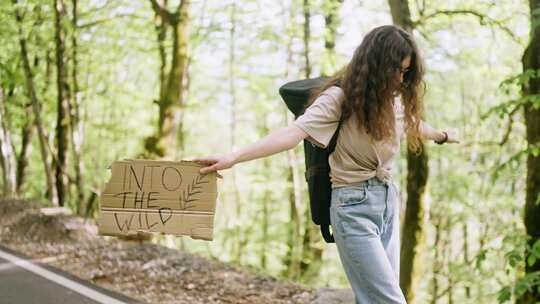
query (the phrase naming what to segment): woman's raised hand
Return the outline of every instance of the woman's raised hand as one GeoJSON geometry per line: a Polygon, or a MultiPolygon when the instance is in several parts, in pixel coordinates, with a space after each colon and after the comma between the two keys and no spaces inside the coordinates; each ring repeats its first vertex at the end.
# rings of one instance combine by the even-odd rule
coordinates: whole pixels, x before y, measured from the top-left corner
{"type": "Polygon", "coordinates": [[[204,165],[208,166],[201,168],[199,172],[202,174],[213,172],[219,170],[231,168],[236,162],[234,156],[230,154],[224,155],[218,155],[199,158],[192,159],[193,162],[204,165]]]}

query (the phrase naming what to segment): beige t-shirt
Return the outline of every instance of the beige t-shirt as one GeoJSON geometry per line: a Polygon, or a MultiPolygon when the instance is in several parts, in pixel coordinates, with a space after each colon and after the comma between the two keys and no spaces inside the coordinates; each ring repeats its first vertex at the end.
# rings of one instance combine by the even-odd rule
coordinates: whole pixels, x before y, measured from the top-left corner
{"type": "MultiPolygon", "coordinates": [[[[375,176],[384,181],[392,181],[393,160],[395,155],[399,153],[400,141],[404,136],[404,109],[399,96],[394,101],[394,110],[396,121],[396,137],[385,141],[374,141],[365,131],[363,126],[359,125],[356,115],[352,115],[348,120],[342,123],[335,150],[329,157],[329,162],[331,170],[330,175],[333,188],[341,187],[363,181],[375,176]]],[[[334,86],[324,91],[304,113],[292,123],[310,135],[306,139],[317,146],[325,148],[329,143],[338,126],[341,114],[341,104],[344,99],[344,93],[341,88],[334,86]]]]}

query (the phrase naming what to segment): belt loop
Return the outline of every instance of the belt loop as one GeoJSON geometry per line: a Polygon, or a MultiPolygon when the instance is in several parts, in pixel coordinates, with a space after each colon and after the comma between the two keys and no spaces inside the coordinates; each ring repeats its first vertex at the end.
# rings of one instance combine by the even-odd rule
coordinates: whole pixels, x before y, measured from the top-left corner
{"type": "Polygon", "coordinates": [[[375,182],[376,177],[372,177],[367,180],[368,187],[367,185],[367,187],[369,191],[372,187],[372,186],[376,184],[376,180],[375,182]]]}

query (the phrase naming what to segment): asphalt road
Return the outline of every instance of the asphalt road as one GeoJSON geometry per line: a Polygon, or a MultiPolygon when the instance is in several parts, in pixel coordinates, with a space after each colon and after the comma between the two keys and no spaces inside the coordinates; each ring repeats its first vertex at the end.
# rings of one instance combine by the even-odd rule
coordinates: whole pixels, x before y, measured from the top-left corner
{"type": "Polygon", "coordinates": [[[22,255],[14,252],[0,245],[0,304],[15,304],[38,303],[43,304],[74,303],[91,304],[100,303],[113,304],[142,303],[120,294],[106,290],[90,283],[77,278],[67,273],[60,270],[35,261],[31,261],[22,255]]]}

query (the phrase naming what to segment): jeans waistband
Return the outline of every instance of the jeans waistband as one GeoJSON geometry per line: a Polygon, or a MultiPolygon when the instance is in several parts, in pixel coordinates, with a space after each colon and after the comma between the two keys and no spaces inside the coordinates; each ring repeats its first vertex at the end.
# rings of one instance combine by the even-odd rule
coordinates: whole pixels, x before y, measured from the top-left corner
{"type": "Polygon", "coordinates": [[[377,176],[373,177],[363,181],[354,183],[349,186],[354,186],[371,185],[385,185],[388,183],[383,181],[382,181],[378,178],[376,177],[377,176]]]}

